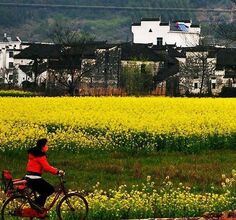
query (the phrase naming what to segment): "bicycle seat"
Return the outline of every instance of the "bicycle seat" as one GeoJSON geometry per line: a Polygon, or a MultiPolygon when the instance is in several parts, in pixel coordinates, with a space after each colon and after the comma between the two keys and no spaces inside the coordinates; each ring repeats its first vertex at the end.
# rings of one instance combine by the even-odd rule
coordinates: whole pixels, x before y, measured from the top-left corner
{"type": "Polygon", "coordinates": [[[26,188],[27,188],[27,180],[18,179],[14,179],[12,180],[13,182],[13,187],[18,190],[22,190],[26,188]]]}

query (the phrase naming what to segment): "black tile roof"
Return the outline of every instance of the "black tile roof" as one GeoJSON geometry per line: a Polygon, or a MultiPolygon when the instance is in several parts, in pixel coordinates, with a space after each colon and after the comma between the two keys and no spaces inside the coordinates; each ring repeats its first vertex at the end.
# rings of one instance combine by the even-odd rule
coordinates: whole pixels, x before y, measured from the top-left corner
{"type": "Polygon", "coordinates": [[[160,18],[141,18],[141,21],[160,21],[160,18]]]}
{"type": "Polygon", "coordinates": [[[189,52],[195,53],[208,52],[208,53],[207,57],[210,58],[215,58],[217,54],[217,48],[213,46],[206,46],[198,45],[200,46],[192,47],[179,48],[179,52],[181,53],[181,56],[176,56],[178,57],[182,57],[182,58],[186,57],[186,53],[189,52]]]}
{"type": "Polygon", "coordinates": [[[217,53],[217,66],[232,67],[236,69],[236,48],[221,48],[223,49],[219,49],[219,51],[217,53]]]}
{"type": "Polygon", "coordinates": [[[191,20],[172,20],[173,23],[180,22],[187,23],[191,23],[191,20]]]}
{"type": "Polygon", "coordinates": [[[141,25],[140,21],[139,23],[133,23],[132,26],[140,26],[141,25]]]}
{"type": "Polygon", "coordinates": [[[225,75],[224,78],[236,78],[236,68],[235,71],[225,71],[225,75]]]}
{"type": "Polygon", "coordinates": [[[190,27],[193,28],[199,28],[201,26],[198,24],[191,24],[190,27]]]}
{"type": "Polygon", "coordinates": [[[161,45],[152,45],[151,43],[150,48],[157,50],[166,50],[170,47],[174,47],[176,45],[167,45],[169,44],[161,45]]]}
{"type": "Polygon", "coordinates": [[[177,51],[179,50],[175,48],[171,48],[170,46],[169,51],[169,55],[172,57],[179,58],[183,58],[187,56],[185,54],[184,51],[180,50],[182,51],[177,51]]]}
{"type": "Polygon", "coordinates": [[[164,61],[171,64],[175,64],[179,62],[177,60],[176,57],[179,57],[183,55],[176,49],[176,45],[164,45],[160,46],[154,45],[151,48],[153,49],[155,53],[159,55],[161,58],[162,56],[162,61],[164,61]]]}
{"type": "Polygon", "coordinates": [[[162,57],[156,53],[155,52],[153,49],[148,47],[148,45],[142,44],[138,44],[124,43],[122,44],[121,45],[121,59],[124,60],[130,60],[145,61],[143,60],[152,61],[162,61],[164,60],[163,57],[162,57]]]}
{"type": "Polygon", "coordinates": [[[28,59],[45,58],[55,58],[60,56],[60,51],[62,50],[62,46],[61,45],[47,44],[33,44],[23,50],[18,54],[14,56],[14,58],[19,59],[28,59]]]}
{"type": "Polygon", "coordinates": [[[169,22],[162,22],[161,21],[160,26],[169,26],[169,22]]]}
{"type": "Polygon", "coordinates": [[[107,42],[87,42],[86,44],[82,43],[80,44],[64,46],[59,44],[32,44],[28,47],[18,54],[14,56],[15,58],[22,59],[33,59],[38,58],[53,59],[61,57],[63,55],[71,55],[78,56],[82,55],[87,58],[87,57],[90,58],[94,53],[97,48],[104,46],[107,42]],[[66,50],[66,52],[62,52],[66,50]]]}

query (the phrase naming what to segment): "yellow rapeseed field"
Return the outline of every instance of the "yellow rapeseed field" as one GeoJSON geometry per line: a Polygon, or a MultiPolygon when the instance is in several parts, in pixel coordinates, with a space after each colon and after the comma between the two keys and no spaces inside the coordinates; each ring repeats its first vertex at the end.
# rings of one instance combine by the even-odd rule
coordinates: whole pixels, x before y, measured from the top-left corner
{"type": "Polygon", "coordinates": [[[52,142],[63,143],[78,143],[87,145],[100,145],[104,146],[118,138],[117,134],[121,134],[129,141],[131,133],[133,142],[136,138],[135,134],[148,134],[152,137],[145,137],[145,144],[149,145],[148,138],[153,142],[153,137],[163,136],[176,137],[206,137],[210,135],[230,136],[236,134],[236,99],[190,98],[160,98],[148,97],[142,98],[128,97],[124,98],[110,97],[95,98],[97,97],[75,98],[66,97],[60,98],[53,98],[36,97],[32,98],[0,98],[0,134],[1,146],[8,146],[32,143],[36,139],[42,137],[48,137],[52,142]]]}
{"type": "MultiPolygon", "coordinates": [[[[12,98],[0,98],[0,150],[25,148],[35,144],[35,140],[42,137],[48,137],[51,147],[71,149],[104,149],[113,150],[121,146],[121,150],[146,149],[154,150],[174,148],[178,150],[194,151],[194,149],[229,147],[235,147],[236,133],[236,99],[190,98],[156,98],[152,97],[138,98],[131,97],[121,98],[112,97],[97,98],[93,97],[85,98],[45,98],[41,97],[21,98],[12,98]]],[[[107,191],[101,190],[98,183],[86,197],[89,203],[90,210],[88,219],[99,219],[102,215],[105,220],[131,218],[174,217],[187,217],[200,216],[205,212],[219,212],[235,208],[235,199],[234,186],[236,175],[234,170],[231,178],[223,177],[222,188],[222,193],[211,192],[203,194],[193,193],[190,188],[185,186],[181,183],[174,187],[172,182],[167,177],[162,186],[157,188],[150,178],[141,187],[135,184],[129,192],[126,185],[122,185],[117,189],[111,189],[107,191]]],[[[0,196],[0,207],[3,201],[0,196]]],[[[52,212],[50,218],[54,220],[52,212]]]]}

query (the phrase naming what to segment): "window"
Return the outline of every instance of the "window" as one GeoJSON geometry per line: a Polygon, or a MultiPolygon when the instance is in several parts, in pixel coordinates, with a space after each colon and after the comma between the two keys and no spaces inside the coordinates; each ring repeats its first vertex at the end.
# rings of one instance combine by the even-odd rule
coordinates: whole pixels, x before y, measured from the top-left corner
{"type": "Polygon", "coordinates": [[[216,89],[216,83],[212,83],[212,89],[216,89]]]}
{"type": "Polygon", "coordinates": [[[146,71],[146,64],[141,64],[141,73],[145,73],[146,71]]]}
{"type": "Polygon", "coordinates": [[[9,62],[9,68],[13,68],[14,66],[13,62],[9,62]]]}
{"type": "Polygon", "coordinates": [[[213,77],[211,79],[211,85],[212,89],[216,89],[216,79],[217,78],[213,77]]]}
{"type": "Polygon", "coordinates": [[[13,51],[10,51],[9,54],[9,58],[12,58],[14,54],[13,55],[13,51]]]}
{"type": "Polygon", "coordinates": [[[157,46],[162,46],[163,44],[163,38],[157,38],[157,46]]]}
{"type": "Polygon", "coordinates": [[[194,89],[198,89],[198,83],[196,81],[194,84],[194,89]]]}
{"type": "Polygon", "coordinates": [[[9,80],[13,80],[13,75],[9,75],[9,80]]]}

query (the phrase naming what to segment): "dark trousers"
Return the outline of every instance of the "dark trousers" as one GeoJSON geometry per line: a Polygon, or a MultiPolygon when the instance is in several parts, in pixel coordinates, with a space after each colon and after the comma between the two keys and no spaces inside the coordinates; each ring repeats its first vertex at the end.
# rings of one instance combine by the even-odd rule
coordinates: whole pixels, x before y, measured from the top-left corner
{"type": "Polygon", "coordinates": [[[34,191],[35,191],[40,195],[36,198],[35,202],[42,207],[44,206],[47,198],[49,196],[55,191],[53,186],[46,181],[42,178],[40,179],[27,179],[27,184],[29,188],[30,188],[34,191]]]}

